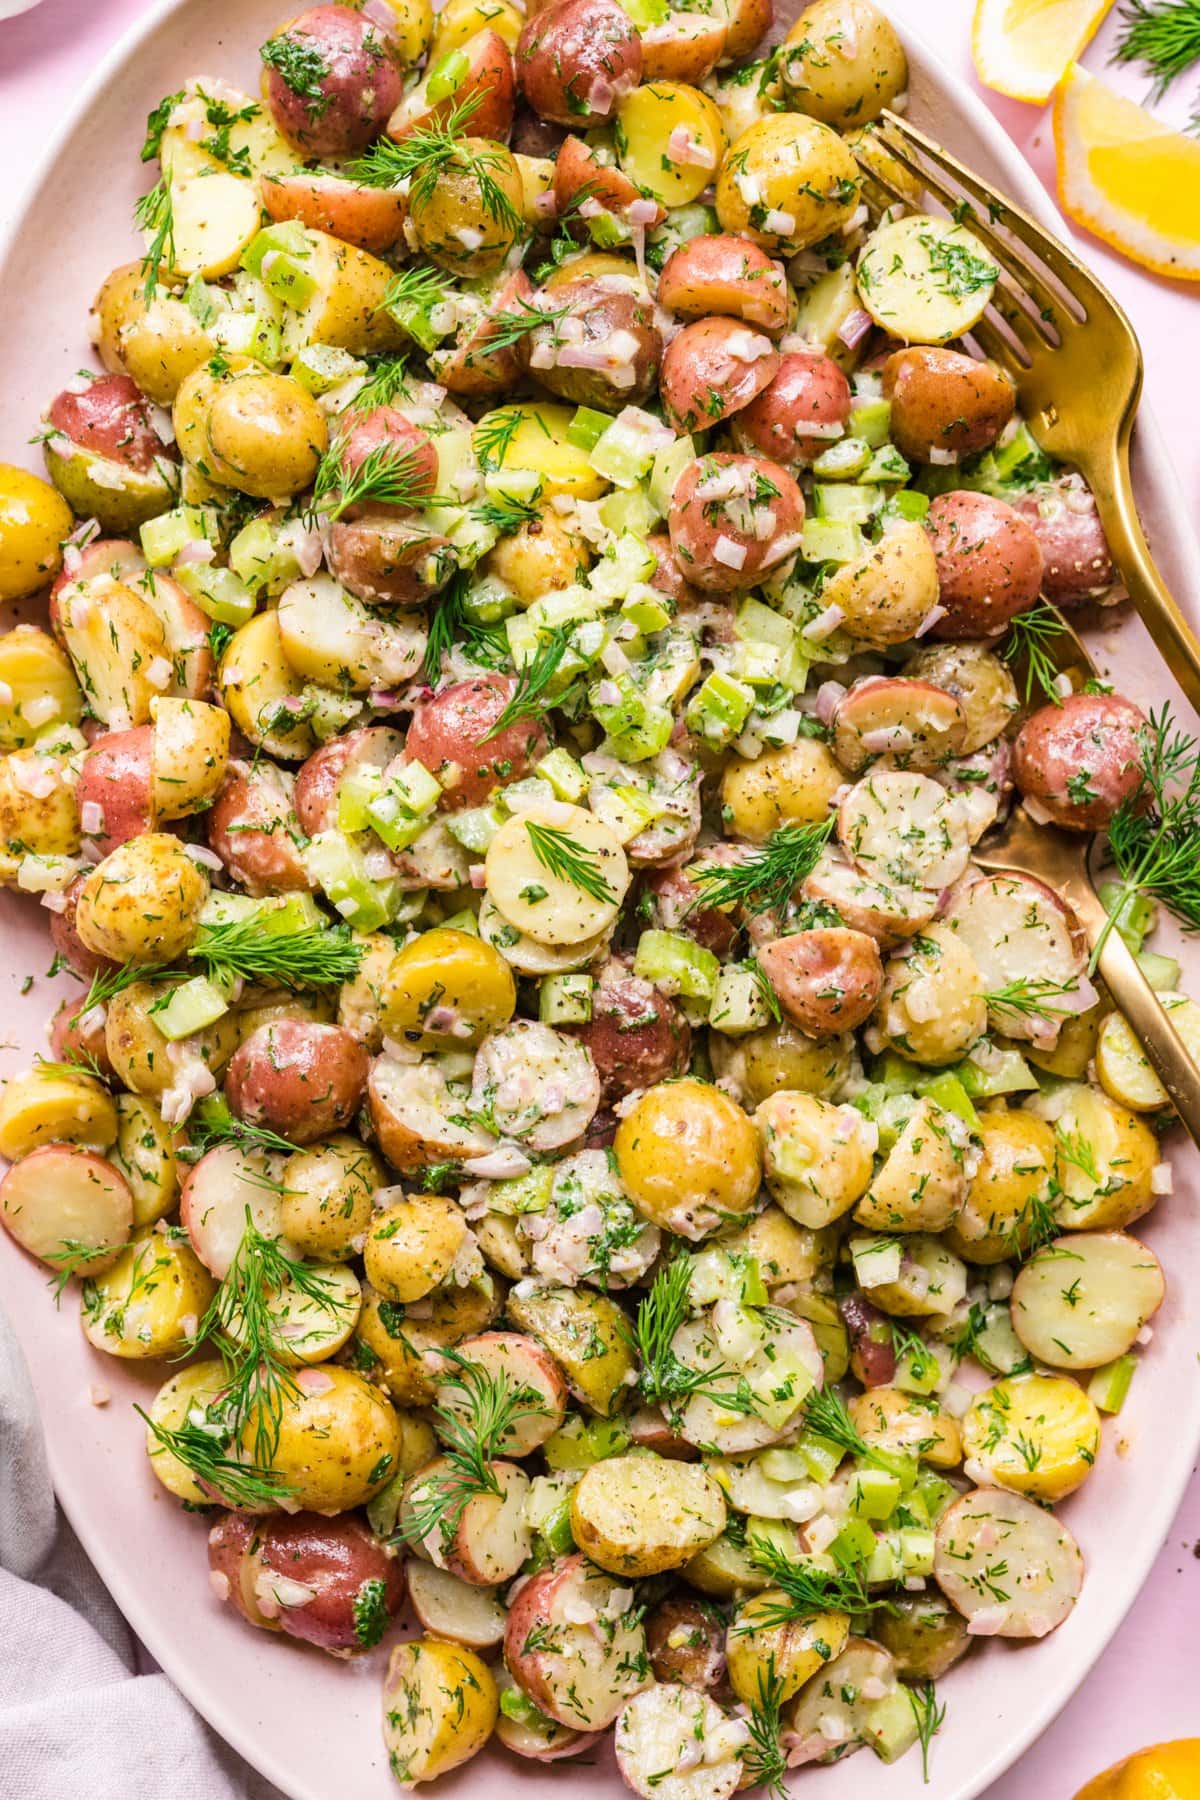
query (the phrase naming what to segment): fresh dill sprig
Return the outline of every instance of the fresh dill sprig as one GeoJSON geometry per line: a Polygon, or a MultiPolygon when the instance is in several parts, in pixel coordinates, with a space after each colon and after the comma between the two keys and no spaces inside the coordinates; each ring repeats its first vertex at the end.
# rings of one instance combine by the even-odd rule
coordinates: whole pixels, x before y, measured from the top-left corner
{"type": "Polygon", "coordinates": [[[600,903],[616,901],[617,895],[602,873],[595,853],[580,848],[564,830],[526,819],[526,827],[533,853],[538,863],[556,878],[567,882],[600,903]]]}
{"type": "Polygon", "coordinates": [[[1113,60],[1121,63],[1140,62],[1146,66],[1154,78],[1153,96],[1158,99],[1176,79],[1200,59],[1200,0],[1130,0],[1119,15],[1121,31],[1113,50],[1113,60]]]}
{"type": "Polygon", "coordinates": [[[812,872],[834,829],[834,819],[816,824],[787,824],[776,829],[763,845],[737,864],[697,869],[690,878],[701,891],[701,902],[705,907],[740,907],[753,914],[783,909],[800,883],[812,872]]]}
{"type": "Polygon", "coordinates": [[[756,1605],[747,1626],[747,1630],[767,1630],[828,1611],[843,1612],[857,1618],[874,1610],[878,1604],[869,1591],[865,1564],[861,1561],[845,1563],[835,1572],[810,1568],[790,1557],[777,1543],[749,1532],[747,1536],[747,1554],[750,1560],[787,1599],[782,1602],[756,1605]]]}
{"type": "Polygon", "coordinates": [[[526,1384],[516,1384],[503,1373],[495,1374],[449,1347],[440,1353],[454,1371],[442,1377],[441,1387],[456,1396],[452,1402],[442,1400],[433,1408],[433,1422],[442,1446],[441,1455],[445,1466],[413,1489],[408,1513],[399,1530],[402,1539],[418,1544],[439,1528],[444,1542],[453,1537],[467,1504],[479,1494],[501,1497],[502,1491],[493,1467],[515,1425],[529,1417],[544,1416],[546,1410],[537,1392],[526,1384]]]}
{"type": "Polygon", "coordinates": [[[746,965],[755,983],[757,989],[772,1019],[777,1023],[782,1022],[782,1011],[778,997],[766,973],[755,956],[748,960],[746,965]]]}
{"type": "Polygon", "coordinates": [[[540,497],[541,487],[539,483],[529,500],[502,493],[488,498],[472,508],[472,514],[480,523],[495,529],[502,536],[512,535],[525,526],[539,521],[541,516],[537,502],[540,497]]]}
{"type": "Polygon", "coordinates": [[[502,467],[515,435],[527,418],[531,420],[549,437],[549,430],[544,421],[536,414],[528,414],[519,406],[499,409],[478,425],[473,435],[473,450],[484,473],[491,473],[502,467]]]}
{"type": "Polygon", "coordinates": [[[293,94],[305,102],[305,110],[310,121],[319,120],[332,104],[333,94],[325,92],[321,84],[331,75],[331,68],[314,42],[307,38],[284,30],[260,46],[260,58],[263,63],[276,71],[293,94]]]}
{"type": "Polygon", "coordinates": [[[904,1684],[917,1725],[918,1739],[921,1748],[924,1783],[929,1784],[929,1758],[933,1738],[941,1728],[946,1716],[946,1707],[937,1703],[935,1686],[933,1680],[927,1679],[919,1686],[904,1684]]]}
{"type": "Polygon", "coordinates": [[[893,1354],[896,1363],[907,1357],[913,1379],[919,1382],[925,1380],[938,1369],[937,1359],[927,1344],[916,1331],[908,1328],[895,1319],[890,1319],[893,1354]]]}
{"type": "Polygon", "coordinates": [[[425,507],[436,500],[425,488],[423,464],[416,448],[397,441],[386,441],[376,444],[353,470],[346,465],[345,456],[349,433],[341,431],[322,456],[317,471],[312,498],[304,514],[308,522],[334,523],[352,507],[367,505],[425,507]]]}
{"type": "Polygon", "coordinates": [[[743,1376],[723,1365],[694,1370],[683,1363],[672,1348],[675,1336],[691,1315],[690,1291],[691,1265],[689,1257],[680,1255],[657,1273],[651,1288],[639,1304],[633,1331],[633,1346],[640,1361],[639,1391],[649,1405],[660,1405],[669,1413],[693,1397],[704,1397],[734,1413],[745,1415],[752,1411],[752,1398],[743,1376]],[[729,1380],[733,1386],[717,1385],[729,1380]]]}
{"type": "MultiPolygon", "coordinates": [[[[554,325],[570,311],[570,306],[542,309],[521,298],[517,304],[517,310],[506,310],[494,316],[479,349],[480,359],[516,345],[533,331],[544,325],[554,325]]],[[[464,359],[469,363],[473,358],[471,353],[464,359]]]]}
{"type": "Polygon", "coordinates": [[[144,980],[187,979],[184,971],[162,969],[131,962],[112,969],[100,970],[92,977],[88,990],[71,1017],[71,1023],[76,1024],[80,1018],[97,1006],[105,1006],[128,987],[144,980]]]}
{"type": "Polygon", "coordinates": [[[758,1668],[756,1697],[749,1704],[747,1719],[750,1737],[741,1757],[749,1785],[762,1788],[777,1800],[787,1800],[788,1791],[785,1782],[788,1763],[781,1736],[781,1708],[784,1695],[784,1685],[776,1670],[774,1652],[768,1655],[766,1666],[758,1668]]]}
{"type": "Polygon", "coordinates": [[[379,309],[391,313],[413,311],[427,313],[446,300],[450,291],[447,278],[442,271],[432,267],[411,267],[392,274],[379,309]]]}
{"type": "Polygon", "coordinates": [[[1054,1127],[1058,1155],[1062,1161],[1076,1168],[1096,1186],[1100,1186],[1100,1177],[1095,1151],[1092,1145],[1080,1132],[1070,1133],[1059,1124],[1054,1127]]]}
{"type": "Polygon", "coordinates": [[[518,671],[516,687],[511,697],[481,741],[488,742],[522,720],[540,718],[548,708],[547,690],[557,673],[569,646],[570,629],[561,627],[550,632],[539,644],[531,660],[518,671]]]}
{"type": "Polygon", "coordinates": [[[265,933],[260,922],[253,917],[202,925],[190,948],[191,957],[205,965],[206,973],[219,983],[239,979],[268,983],[296,992],[348,982],[356,978],[363,954],[363,947],[353,941],[347,928],[322,926],[286,934],[265,933]]]}
{"type": "Polygon", "coordinates": [[[246,1208],[244,1232],[234,1258],[199,1326],[196,1342],[215,1341],[226,1364],[227,1385],[222,1397],[239,1433],[252,1427],[255,1462],[268,1467],[278,1447],[285,1403],[298,1392],[292,1351],[303,1346],[303,1338],[286,1338],[281,1328],[283,1321],[272,1311],[271,1300],[281,1292],[305,1302],[336,1325],[348,1315],[350,1303],[327,1268],[288,1258],[278,1238],[267,1237],[254,1224],[250,1207],[246,1208]]]}
{"type": "Polygon", "coordinates": [[[214,1147],[228,1144],[245,1151],[261,1151],[268,1154],[293,1155],[298,1147],[282,1136],[264,1127],[252,1126],[235,1117],[221,1095],[211,1095],[201,1101],[188,1126],[190,1149],[200,1156],[214,1147]]]}
{"type": "Polygon", "coordinates": [[[440,170],[460,149],[468,126],[483,101],[483,90],[477,90],[454,104],[441,119],[435,117],[399,141],[381,138],[359,157],[348,165],[347,172],[351,179],[365,186],[391,188],[413,178],[435,181],[440,170]]]}
{"type": "Polygon", "coordinates": [[[1056,685],[1060,670],[1056,651],[1050,647],[1067,633],[1067,627],[1057,610],[1040,598],[1034,605],[1010,621],[1005,641],[998,654],[1013,669],[1023,669],[1023,699],[1027,705],[1037,696],[1054,704],[1062,704],[1056,685]]]}
{"type": "Polygon", "coordinates": [[[472,577],[469,571],[461,570],[456,572],[448,586],[434,602],[430,614],[428,635],[423,667],[423,680],[435,689],[441,681],[445,659],[457,645],[474,661],[485,667],[496,669],[505,668],[509,661],[508,640],[502,623],[481,625],[467,613],[465,601],[472,577]]]}
{"type": "Polygon", "coordinates": [[[89,1246],[76,1239],[64,1238],[56,1250],[43,1252],[43,1260],[55,1264],[55,1272],[48,1282],[55,1305],[59,1305],[63,1293],[71,1280],[96,1261],[113,1255],[120,1245],[89,1246]]]}
{"type": "Polygon", "coordinates": [[[1011,1219],[1002,1234],[1006,1255],[1011,1258],[1030,1256],[1060,1234],[1063,1227],[1055,1216],[1050,1200],[1032,1193],[1024,1201],[1018,1214],[1011,1219]]]}
{"type": "Polygon", "coordinates": [[[406,359],[401,355],[374,359],[362,384],[351,403],[352,411],[367,411],[391,405],[396,399],[408,397],[408,373],[406,359]]]}
{"type": "Polygon", "coordinates": [[[140,153],[140,160],[145,163],[154,160],[161,154],[162,140],[176,106],[186,98],[186,93],[182,89],[164,97],[147,116],[145,137],[140,153]]]}
{"type": "Polygon", "coordinates": [[[1077,992],[1077,983],[1056,981],[1048,978],[1034,978],[1018,977],[996,990],[985,993],[984,998],[990,1009],[1009,1013],[1015,1016],[1048,1020],[1070,1016],[1076,1009],[1070,1006],[1055,1005],[1054,1001],[1065,995],[1077,992]]]}
{"type": "Polygon", "coordinates": [[[134,206],[135,225],[150,235],[150,242],[140,263],[144,277],[143,296],[147,304],[153,299],[158,287],[163,260],[172,265],[176,253],[174,226],[173,200],[168,182],[164,176],[134,206]]]}
{"type": "Polygon", "coordinates": [[[1094,972],[1106,939],[1132,896],[1141,894],[1164,905],[1189,932],[1200,931],[1200,741],[1177,729],[1167,705],[1152,713],[1140,735],[1143,780],[1138,790],[1120,805],[1108,828],[1108,849],[1121,878],[1105,925],[1093,950],[1091,967],[1094,972]]]}
{"type": "Polygon", "coordinates": [[[875,1461],[875,1454],[855,1426],[843,1401],[833,1388],[823,1387],[814,1390],[805,1402],[805,1422],[808,1429],[850,1454],[875,1461]]]}
{"type": "Polygon", "coordinates": [[[163,1451],[175,1457],[203,1487],[228,1506],[254,1511],[278,1507],[293,1496],[295,1489],[274,1471],[228,1454],[236,1436],[236,1426],[229,1411],[220,1402],[205,1409],[203,1424],[196,1419],[195,1412],[180,1426],[171,1429],[154,1421],[139,1405],[134,1407],[163,1451]]]}
{"type": "Polygon", "coordinates": [[[37,1056],[34,1061],[32,1073],[48,1078],[64,1076],[68,1077],[82,1073],[102,1082],[106,1080],[106,1076],[93,1055],[81,1049],[73,1055],[57,1061],[37,1056]]]}

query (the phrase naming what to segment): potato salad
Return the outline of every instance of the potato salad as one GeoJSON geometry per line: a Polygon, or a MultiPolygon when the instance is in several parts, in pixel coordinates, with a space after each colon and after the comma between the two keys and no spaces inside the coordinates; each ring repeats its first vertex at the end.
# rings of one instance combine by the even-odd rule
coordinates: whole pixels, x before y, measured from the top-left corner
{"type": "Polygon", "coordinates": [[[872,129],[908,88],[903,46],[872,0],[813,0],[780,42],[768,0],[445,0],[316,6],[149,104],[140,246],[99,283],[88,358],[35,421],[49,482],[0,466],[0,598],[22,603],[0,644],[0,881],[44,909],[60,983],[48,1050],[0,1096],[0,1217],[99,1355],[156,1364],[162,1386],[127,1428],[129,1472],[208,1516],[196,1600],[340,1658],[381,1645],[382,1734],[398,1782],[429,1782],[485,1748],[541,1763],[613,1747],[622,1778],[643,1800],[715,1800],[854,1753],[936,1758],[940,1680],[981,1638],[1040,1639],[1070,1618],[1085,1572],[1062,1502],[1093,1475],[1165,1293],[1162,1268],[1135,1229],[1170,1187],[1167,1095],[1094,972],[1094,952],[1067,900],[1032,876],[983,872],[974,850],[1020,800],[1037,823],[1106,837],[1113,868],[1105,904],[1192,1045],[1200,1022],[1169,956],[1142,950],[1159,899],[1187,915],[1179,855],[1200,855],[1200,747],[1075,666],[1060,610],[1120,597],[1091,493],[1034,441],[1011,383],[970,341],[1000,276],[963,207],[938,212],[872,129]]]}

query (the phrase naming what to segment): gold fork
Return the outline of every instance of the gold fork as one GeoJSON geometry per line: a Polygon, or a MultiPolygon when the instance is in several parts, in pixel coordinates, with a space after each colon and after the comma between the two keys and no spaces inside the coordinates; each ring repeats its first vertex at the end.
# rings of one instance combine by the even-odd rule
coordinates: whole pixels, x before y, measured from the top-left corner
{"type": "MultiPolygon", "coordinates": [[[[1046,883],[1067,900],[1086,931],[1089,943],[1095,945],[1110,923],[1089,874],[1096,836],[1033,823],[1022,805],[1016,805],[1004,826],[973,851],[975,863],[991,873],[1023,873],[1046,883]]],[[[1200,1073],[1137,962],[1117,930],[1106,929],[1097,968],[1118,1010],[1126,1017],[1190,1136],[1200,1147],[1200,1073]]],[[[1047,654],[1075,684],[1098,673],[1083,644],[1059,614],[1061,635],[1047,643],[1047,654]]]]}
{"type": "Polygon", "coordinates": [[[1010,373],[1017,385],[1033,436],[1047,453],[1078,468],[1091,486],[1115,565],[1153,641],[1193,707],[1200,713],[1200,647],[1154,564],[1134,503],[1130,471],[1130,440],[1143,380],[1143,360],[1137,339],[1123,311],[1084,265],[1030,216],[903,119],[886,111],[857,155],[866,175],[890,198],[909,205],[911,201],[888,171],[887,159],[870,153],[875,143],[980,239],[1002,272],[990,308],[971,334],[982,350],[1010,373]]]}

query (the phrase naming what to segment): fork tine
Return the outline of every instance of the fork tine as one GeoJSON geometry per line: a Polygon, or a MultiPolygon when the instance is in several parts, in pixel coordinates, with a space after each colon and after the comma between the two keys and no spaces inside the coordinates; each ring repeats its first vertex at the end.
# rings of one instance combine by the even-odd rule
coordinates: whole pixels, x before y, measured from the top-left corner
{"type": "MultiPolygon", "coordinates": [[[[1055,277],[1069,303],[1086,318],[1089,300],[1095,306],[1111,305],[1107,295],[1087,269],[1069,250],[1055,240],[1029,213],[990,186],[942,148],[898,115],[887,111],[883,116],[887,128],[942,171],[948,174],[983,208],[987,218],[977,215],[976,231],[992,246],[996,219],[1055,277]]],[[[887,142],[888,130],[879,133],[887,142]]],[[[888,148],[897,149],[893,141],[888,148]]]]}
{"type": "Polygon", "coordinates": [[[976,323],[968,337],[973,340],[985,357],[1001,365],[1018,382],[1027,376],[1032,360],[1020,345],[1015,346],[1010,338],[1005,336],[995,323],[985,315],[976,323]]]}
{"type": "MultiPolygon", "coordinates": [[[[976,214],[972,219],[970,228],[1028,301],[1026,316],[1034,331],[1049,348],[1057,348],[1064,326],[1075,325],[1079,320],[1065,306],[1057,288],[1050,286],[1039,271],[1020,259],[989,225],[985,226],[976,214]],[[1065,318],[1060,324],[1060,315],[1065,313],[1065,318]],[[1053,324],[1054,332],[1046,328],[1053,324]]],[[[893,140],[885,129],[878,132],[879,139],[888,152],[922,183],[925,189],[953,213],[963,198],[913,156],[906,144],[893,140]]]]}

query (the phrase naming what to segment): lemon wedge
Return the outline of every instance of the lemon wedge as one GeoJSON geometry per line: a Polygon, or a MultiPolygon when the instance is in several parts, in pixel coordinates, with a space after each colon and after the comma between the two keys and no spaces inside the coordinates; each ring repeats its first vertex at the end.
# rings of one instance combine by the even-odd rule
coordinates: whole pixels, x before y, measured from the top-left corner
{"type": "Polygon", "coordinates": [[[1200,141],[1170,128],[1078,66],[1072,66],[1057,91],[1053,108],[1060,201],[1067,215],[1137,263],[1163,274],[1191,281],[1200,280],[1200,141]]]}
{"type": "Polygon", "coordinates": [[[1111,6],[1113,0],[976,0],[972,37],[973,58],[982,83],[1012,98],[1044,104],[1091,38],[1111,6]]]}

